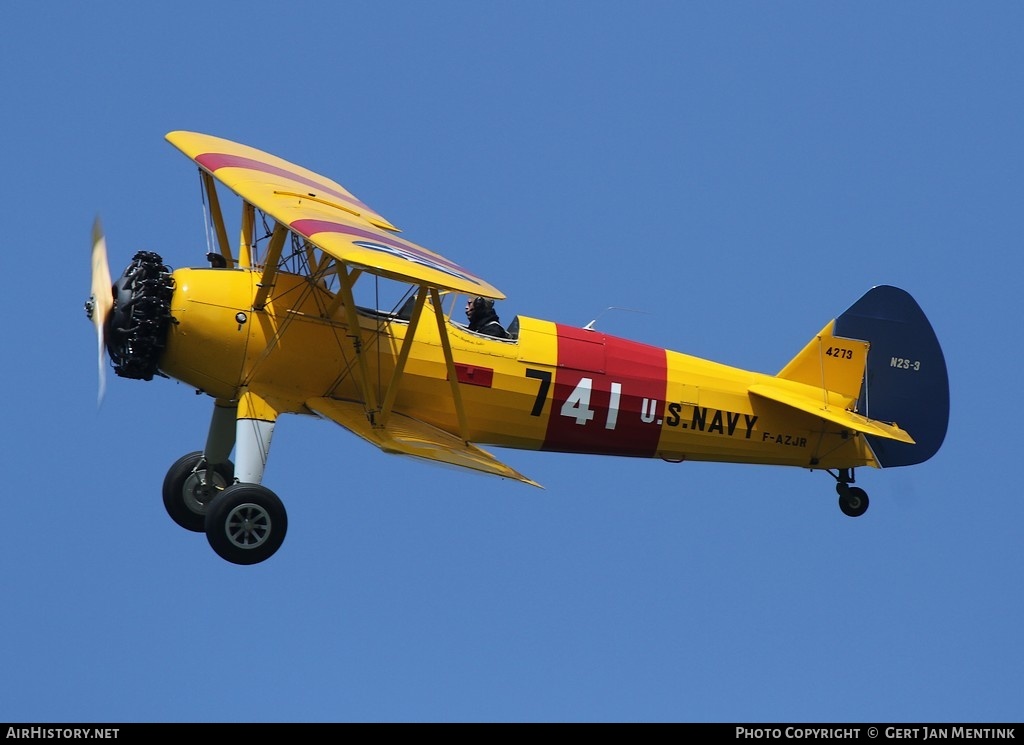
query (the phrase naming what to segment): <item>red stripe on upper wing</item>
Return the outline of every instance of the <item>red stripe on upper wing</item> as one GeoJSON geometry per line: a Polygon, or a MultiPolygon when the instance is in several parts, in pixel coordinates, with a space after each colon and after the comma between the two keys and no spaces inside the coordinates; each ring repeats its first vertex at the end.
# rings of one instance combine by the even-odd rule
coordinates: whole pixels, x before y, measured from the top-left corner
{"type": "Polygon", "coordinates": [[[241,168],[261,172],[295,181],[316,190],[315,195],[320,196],[327,194],[337,199],[358,207],[363,210],[371,211],[373,210],[356,198],[346,193],[338,191],[330,186],[309,177],[288,169],[243,156],[230,154],[212,152],[201,154],[194,160],[212,173],[222,168],[241,168]]]}
{"type": "Polygon", "coordinates": [[[558,336],[558,368],[556,372],[552,406],[544,446],[546,450],[652,457],[656,452],[659,440],[666,392],[667,362],[665,349],[556,324],[558,336]],[[575,395],[579,399],[566,407],[566,402],[575,395]],[[581,399],[589,394],[589,403],[581,399]]]}
{"type": "Polygon", "coordinates": [[[395,236],[378,231],[364,229],[348,224],[310,218],[297,220],[291,223],[289,228],[310,239],[318,233],[336,233],[366,239],[362,247],[371,250],[383,251],[457,277],[479,283],[475,277],[465,269],[440,255],[436,254],[395,236]]]}

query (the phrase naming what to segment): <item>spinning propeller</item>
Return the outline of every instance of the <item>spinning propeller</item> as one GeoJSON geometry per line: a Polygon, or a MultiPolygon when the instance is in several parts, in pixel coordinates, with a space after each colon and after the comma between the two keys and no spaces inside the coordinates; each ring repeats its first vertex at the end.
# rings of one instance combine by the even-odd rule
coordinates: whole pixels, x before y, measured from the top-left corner
{"type": "Polygon", "coordinates": [[[110,313],[114,305],[112,283],[107,255],[106,244],[99,218],[94,223],[92,234],[93,240],[91,261],[92,269],[91,297],[85,304],[86,314],[93,322],[96,329],[97,339],[99,386],[97,404],[101,403],[105,392],[105,330],[110,313]]]}

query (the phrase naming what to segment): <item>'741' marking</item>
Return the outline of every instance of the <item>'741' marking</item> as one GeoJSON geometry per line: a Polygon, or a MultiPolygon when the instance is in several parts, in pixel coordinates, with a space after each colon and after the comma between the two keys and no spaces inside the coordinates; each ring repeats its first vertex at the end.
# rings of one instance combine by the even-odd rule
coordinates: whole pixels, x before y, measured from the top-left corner
{"type": "MultiPolygon", "coordinates": [[[[593,389],[593,378],[582,377],[564,402],[558,412],[563,416],[574,420],[577,425],[585,425],[594,419],[596,413],[590,402],[593,389]]],[[[525,372],[526,376],[540,381],[538,392],[531,412],[531,416],[540,416],[551,384],[551,372],[529,368],[525,372]]],[[[609,382],[609,398],[604,425],[605,430],[615,430],[617,425],[623,386],[620,382],[609,382]]],[[[645,398],[640,416],[643,422],[648,423],[654,421],[658,401],[645,398]]]]}
{"type": "MultiPolygon", "coordinates": [[[[665,422],[667,426],[732,436],[742,433],[745,439],[750,439],[759,416],[693,406],[690,419],[684,420],[681,415],[684,404],[672,403],[668,405],[668,416],[665,422]]],[[[590,404],[593,387],[593,379],[584,376],[563,403],[559,412],[563,416],[574,420],[577,425],[585,425],[595,419],[595,411],[590,404]]],[[[526,376],[540,381],[538,394],[531,412],[531,416],[539,416],[551,384],[551,374],[547,371],[527,369],[526,376]]],[[[605,429],[612,430],[616,428],[622,391],[621,382],[611,382],[609,403],[604,424],[605,429]]],[[[643,422],[653,423],[658,401],[645,398],[640,416],[643,422]]]]}

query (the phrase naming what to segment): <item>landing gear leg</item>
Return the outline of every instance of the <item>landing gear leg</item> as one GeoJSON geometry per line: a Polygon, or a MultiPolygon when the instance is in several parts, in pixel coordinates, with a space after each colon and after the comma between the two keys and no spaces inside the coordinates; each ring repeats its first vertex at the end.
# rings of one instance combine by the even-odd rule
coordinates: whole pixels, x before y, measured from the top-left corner
{"type": "Polygon", "coordinates": [[[230,402],[217,400],[215,404],[204,450],[204,458],[208,464],[215,465],[227,461],[234,446],[237,411],[237,406],[230,402]]]}
{"type": "Polygon", "coordinates": [[[194,532],[204,532],[206,508],[216,495],[234,482],[234,466],[229,458],[235,439],[235,406],[227,402],[218,401],[214,409],[204,451],[186,454],[171,466],[165,478],[163,486],[163,501],[168,514],[179,526],[194,532]]]}
{"type": "Polygon", "coordinates": [[[868,495],[863,489],[849,485],[854,482],[853,469],[840,469],[838,474],[831,474],[837,479],[836,490],[839,496],[838,503],[841,511],[846,515],[852,517],[862,516],[868,510],[869,502],[868,495]]]}
{"type": "Polygon", "coordinates": [[[261,485],[277,416],[273,405],[247,390],[240,398],[236,414],[234,439],[235,443],[236,462],[234,471],[235,483],[217,494],[207,507],[204,526],[209,544],[220,557],[234,564],[248,565],[264,561],[274,554],[283,543],[287,529],[287,514],[281,501],[272,491],[261,485]]]}

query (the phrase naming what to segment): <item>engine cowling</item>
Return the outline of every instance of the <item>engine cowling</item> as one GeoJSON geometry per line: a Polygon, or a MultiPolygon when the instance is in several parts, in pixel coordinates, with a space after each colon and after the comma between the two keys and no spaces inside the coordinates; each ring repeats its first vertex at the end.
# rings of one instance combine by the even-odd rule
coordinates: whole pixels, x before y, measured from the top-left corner
{"type": "Polygon", "coordinates": [[[160,357],[166,345],[169,326],[171,322],[170,306],[174,288],[172,273],[157,253],[140,251],[113,285],[114,304],[106,323],[105,344],[116,374],[131,379],[151,380],[157,373],[160,357]]]}

